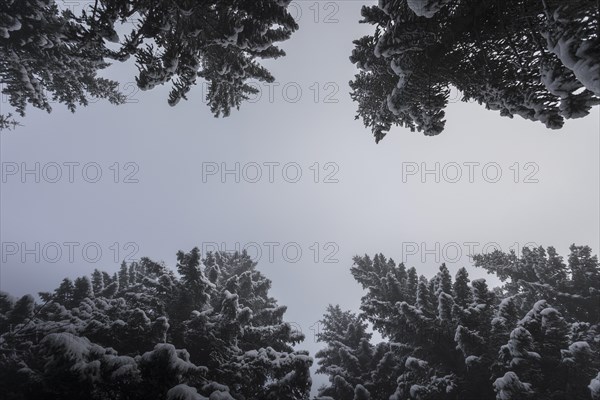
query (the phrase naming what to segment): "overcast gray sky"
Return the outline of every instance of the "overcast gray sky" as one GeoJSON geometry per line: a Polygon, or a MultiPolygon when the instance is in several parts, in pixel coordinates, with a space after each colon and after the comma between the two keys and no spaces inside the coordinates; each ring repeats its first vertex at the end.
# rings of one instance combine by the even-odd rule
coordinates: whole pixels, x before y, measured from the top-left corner
{"type": "MultiPolygon", "coordinates": [[[[357,310],[363,293],[349,273],[353,255],[380,252],[431,276],[444,261],[454,273],[460,266],[470,266],[467,254],[499,247],[504,251],[531,243],[555,247],[565,256],[571,243],[589,244],[596,253],[599,247],[599,114],[597,106],[588,118],[568,121],[561,131],[546,130],[541,123],[505,118],[474,103],[453,102],[446,110],[446,131],[432,138],[397,127],[379,144],[354,116],[356,107],[348,97],[348,82],[356,72],[349,60],[353,40],[369,32],[369,27],[359,25],[361,1],[298,1],[291,3],[301,29],[282,45],[288,54],[286,58],[265,62],[278,80],[273,86],[261,85],[261,94],[225,119],[214,119],[203,102],[202,86],[198,86],[174,109],[166,104],[168,87],[139,93],[132,82],[136,70],[131,64],[113,66],[106,74],[120,81],[131,103],[116,107],[101,101],[73,114],[58,104],[51,115],[30,108],[23,127],[0,135],[2,168],[0,289],[15,295],[53,290],[65,276],[81,276],[97,268],[115,272],[121,259],[148,256],[174,267],[176,250],[214,249],[215,243],[227,251],[245,247],[260,260],[258,268],[273,281],[272,295],[289,307],[287,317],[308,335],[301,346],[314,354],[320,347],[311,336],[328,303],[357,310]],[[34,170],[39,162],[39,184],[34,173],[21,176],[24,168],[34,170]]],[[[469,267],[472,277],[482,277],[486,274],[469,267]]],[[[10,111],[6,99],[2,99],[1,112],[10,111]]],[[[325,378],[316,376],[315,387],[325,378]]]]}

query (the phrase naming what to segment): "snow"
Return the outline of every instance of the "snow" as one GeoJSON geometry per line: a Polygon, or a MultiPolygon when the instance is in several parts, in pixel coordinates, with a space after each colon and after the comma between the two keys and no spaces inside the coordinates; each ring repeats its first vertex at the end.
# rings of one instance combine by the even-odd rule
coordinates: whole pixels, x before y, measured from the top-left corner
{"type": "Polygon", "coordinates": [[[179,384],[168,391],[166,400],[207,400],[207,398],[198,394],[196,389],[187,385],[183,384],[179,384]]]}
{"type": "Polygon", "coordinates": [[[588,354],[592,351],[588,343],[583,341],[579,341],[574,343],[569,346],[569,351],[575,356],[584,354],[588,354]]]}
{"type": "Polygon", "coordinates": [[[79,337],[70,333],[62,332],[49,334],[39,343],[45,350],[45,368],[49,370],[59,367],[66,362],[72,372],[78,374],[81,381],[89,381],[94,382],[101,381],[102,377],[102,366],[105,365],[109,370],[114,369],[111,375],[115,378],[127,378],[138,374],[137,367],[134,360],[130,357],[123,357],[115,356],[116,352],[110,348],[106,349],[98,345],[91,343],[86,337],[79,337]]]}
{"type": "Polygon", "coordinates": [[[511,366],[517,367],[522,364],[528,362],[528,360],[538,360],[541,358],[539,354],[535,352],[528,351],[527,347],[533,340],[529,331],[522,327],[518,327],[512,331],[510,335],[510,339],[507,345],[501,347],[507,349],[512,357],[511,366]]]}
{"type": "Polygon", "coordinates": [[[123,320],[119,319],[118,319],[114,321],[113,322],[111,325],[111,329],[118,329],[123,328],[127,325],[123,320]]]}
{"type": "Polygon", "coordinates": [[[225,297],[225,299],[230,300],[228,301],[233,301],[238,299],[238,295],[237,294],[233,294],[227,290],[226,289],[223,293],[225,297]]]}
{"type": "Polygon", "coordinates": [[[165,63],[165,71],[167,75],[174,74],[177,70],[177,68],[179,64],[179,58],[171,58],[168,63],[165,63]]]}
{"type": "Polygon", "coordinates": [[[555,309],[551,307],[548,307],[540,312],[540,314],[542,318],[542,326],[546,327],[548,325],[548,321],[550,320],[562,318],[561,314],[555,309]]]}
{"type": "Polygon", "coordinates": [[[224,385],[214,382],[210,382],[202,387],[202,391],[207,392],[221,391],[228,392],[229,390],[228,386],[224,385]]]}
{"type": "Polygon", "coordinates": [[[412,399],[419,400],[423,400],[427,397],[428,391],[426,387],[419,385],[412,385],[410,388],[410,395],[412,399]]]}
{"type": "Polygon", "coordinates": [[[179,373],[183,373],[192,370],[199,369],[195,365],[180,358],[175,348],[172,344],[162,343],[155,346],[153,351],[146,352],[141,357],[141,361],[150,364],[156,359],[163,361],[166,360],[169,368],[178,372],[179,373]]]}
{"type": "Polygon", "coordinates": [[[540,66],[540,71],[541,81],[550,93],[561,98],[566,98],[577,89],[581,87],[580,83],[574,80],[570,81],[565,78],[564,74],[557,65],[553,65],[549,62],[542,62],[540,66]]]}
{"type": "Polygon", "coordinates": [[[425,369],[428,367],[428,363],[425,361],[412,357],[408,357],[405,362],[405,367],[415,371],[421,369],[425,369]]]}
{"type": "Polygon", "coordinates": [[[581,82],[591,91],[600,97],[600,62],[595,61],[590,55],[588,59],[587,52],[592,53],[597,50],[594,43],[590,40],[582,42],[575,55],[581,59],[572,67],[572,68],[575,75],[578,79],[581,82]]]}
{"type": "Polygon", "coordinates": [[[17,31],[21,29],[22,25],[20,20],[16,17],[11,16],[6,14],[2,14],[4,26],[0,26],[0,37],[7,39],[11,36],[9,32],[13,31],[17,31]]]}
{"type": "Polygon", "coordinates": [[[493,384],[494,388],[497,393],[496,400],[513,400],[522,398],[525,395],[533,393],[531,385],[532,384],[521,382],[518,376],[513,372],[511,371],[506,373],[503,377],[496,379],[493,384]]]}
{"type": "Polygon", "coordinates": [[[471,355],[472,356],[468,356],[465,360],[465,364],[468,366],[466,367],[473,367],[477,365],[480,361],[481,359],[480,357],[471,355]]]}
{"type": "Polygon", "coordinates": [[[594,55],[595,45],[592,40],[584,40],[578,43],[577,38],[573,36],[568,36],[564,33],[557,38],[550,32],[543,33],[547,39],[548,49],[558,57],[564,66],[572,70],[576,78],[589,90],[600,97],[600,63],[594,55]]]}
{"type": "Polygon", "coordinates": [[[228,392],[216,391],[210,395],[209,400],[235,400],[228,392]]]}
{"type": "Polygon", "coordinates": [[[514,300],[514,296],[510,296],[505,298],[504,298],[500,301],[499,306],[498,305],[499,310],[503,310],[509,307],[510,307],[514,300]]]}
{"type": "Polygon", "coordinates": [[[521,326],[525,326],[535,321],[536,321],[537,314],[538,315],[546,308],[548,307],[546,300],[538,300],[534,305],[530,311],[526,314],[524,318],[523,318],[517,323],[521,326]]]}
{"type": "Polygon", "coordinates": [[[69,358],[70,359],[78,360],[82,359],[89,354],[90,341],[84,337],[79,337],[67,332],[62,332],[58,333],[52,333],[45,336],[41,343],[47,346],[51,349],[60,350],[54,354],[60,354],[69,358]]]}
{"type": "Polygon", "coordinates": [[[445,4],[451,0],[407,0],[407,4],[410,9],[418,16],[429,18],[432,18],[437,12],[441,10],[445,4]]]}
{"type": "MultiPolygon", "coordinates": [[[[396,115],[400,115],[404,111],[407,109],[406,103],[401,101],[402,91],[400,87],[395,87],[392,91],[386,98],[387,107],[392,113],[396,115]]],[[[404,84],[405,80],[405,75],[402,75],[397,85],[404,84]]]]}
{"type": "Polygon", "coordinates": [[[600,371],[596,377],[596,378],[592,379],[589,386],[587,387],[590,389],[591,393],[592,400],[600,400],[600,371]]]}
{"type": "Polygon", "coordinates": [[[130,357],[118,357],[115,359],[121,360],[127,362],[120,366],[114,371],[113,371],[111,375],[111,379],[119,380],[121,379],[125,380],[134,375],[137,375],[139,372],[136,365],[135,360],[130,357]]]}
{"type": "Polygon", "coordinates": [[[0,298],[1,298],[8,302],[12,307],[16,303],[17,299],[13,296],[6,292],[0,290],[0,298]]]}

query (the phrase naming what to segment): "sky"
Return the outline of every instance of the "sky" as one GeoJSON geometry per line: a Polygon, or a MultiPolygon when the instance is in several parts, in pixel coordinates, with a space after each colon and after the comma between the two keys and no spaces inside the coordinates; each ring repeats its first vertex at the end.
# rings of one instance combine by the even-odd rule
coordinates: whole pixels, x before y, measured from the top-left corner
{"type": "MultiPolygon", "coordinates": [[[[291,10],[301,28],[282,46],[288,56],[263,62],[277,78],[273,85],[259,85],[260,93],[227,118],[215,119],[203,101],[204,86],[198,84],[176,108],[167,105],[168,86],[143,93],[134,86],[135,67],[130,64],[114,65],[103,74],[119,81],[129,103],[116,107],[101,100],[72,114],[58,103],[51,114],[30,108],[21,128],[0,134],[2,177],[0,196],[0,241],[2,245],[0,289],[16,296],[55,289],[64,277],[77,277],[99,269],[115,273],[122,259],[130,261],[146,256],[175,268],[177,250],[247,250],[258,262],[258,269],[272,280],[272,295],[289,308],[285,318],[307,336],[298,347],[314,353],[322,346],[313,338],[328,303],[357,311],[363,291],[350,274],[353,255],[382,253],[430,278],[444,261],[452,273],[465,265],[473,278],[486,277],[486,273],[473,267],[467,255],[499,249],[506,251],[528,245],[554,246],[565,257],[571,244],[590,245],[596,255],[599,248],[600,114],[597,106],[587,118],[567,121],[563,130],[549,131],[540,123],[506,118],[475,103],[462,103],[454,90],[446,114],[446,130],[436,138],[396,127],[378,145],[360,120],[354,120],[356,105],[350,100],[348,83],[357,71],[348,59],[355,39],[370,32],[370,26],[359,25],[361,1],[292,1],[291,10]]],[[[0,112],[11,111],[6,98],[1,99],[0,112]]],[[[313,390],[327,379],[316,375],[313,390]]]]}

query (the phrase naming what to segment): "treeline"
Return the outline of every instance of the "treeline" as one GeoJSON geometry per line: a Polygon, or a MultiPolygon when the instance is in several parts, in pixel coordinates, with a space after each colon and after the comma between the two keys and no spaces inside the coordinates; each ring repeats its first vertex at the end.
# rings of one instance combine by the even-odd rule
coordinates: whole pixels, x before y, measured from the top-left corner
{"type": "Polygon", "coordinates": [[[320,399],[461,400],[542,400],[600,399],[600,272],[597,257],[592,255],[589,247],[573,247],[566,262],[551,248],[524,249],[521,256],[499,252],[475,256],[474,263],[505,282],[501,288],[490,289],[484,279],[470,281],[466,268],[459,269],[453,280],[445,264],[430,280],[380,254],[371,259],[367,256],[355,258],[352,274],[367,292],[362,301],[359,315],[330,306],[324,319],[324,329],[319,337],[328,347],[316,354],[320,365],[319,371],[329,376],[330,385],[320,389],[320,399]],[[366,320],[387,340],[376,345],[371,344],[366,320]]]}
{"type": "Polygon", "coordinates": [[[271,282],[255,269],[255,263],[245,254],[208,254],[203,261],[195,247],[190,253],[178,252],[177,275],[163,265],[145,258],[128,266],[124,264],[114,276],[97,271],[89,278],[65,279],[54,292],[40,294],[45,303],[36,305],[33,296],[27,295],[16,301],[3,292],[0,298],[0,391],[5,399],[79,399],[83,400],[148,399],[188,400],[217,399],[299,399],[308,397],[311,385],[309,370],[312,362],[306,351],[293,351],[292,346],[305,338],[282,320],[286,309],[268,295],[271,282]]]}
{"type": "MultiPolygon", "coordinates": [[[[0,291],[0,389],[5,399],[114,399],[217,400],[310,399],[311,379],[309,369],[314,362],[307,352],[293,349],[305,338],[282,319],[287,308],[268,295],[271,284],[246,253],[208,253],[203,260],[196,247],[188,253],[178,252],[176,272],[146,258],[122,267],[113,275],[96,270],[91,276],[65,280],[52,292],[40,293],[41,304],[28,294],[17,300],[0,291]]],[[[484,279],[470,281],[466,268],[459,269],[453,279],[445,264],[429,279],[382,255],[355,257],[351,273],[366,291],[359,314],[328,306],[318,337],[325,347],[317,353],[318,373],[327,374],[330,383],[318,389],[317,399],[324,400],[547,400],[600,400],[600,265],[588,246],[573,246],[566,261],[552,248],[525,248],[521,254],[496,252],[474,257],[475,265],[497,276],[505,284],[491,290],[484,279]],[[369,323],[385,340],[373,344],[369,323]]]]}

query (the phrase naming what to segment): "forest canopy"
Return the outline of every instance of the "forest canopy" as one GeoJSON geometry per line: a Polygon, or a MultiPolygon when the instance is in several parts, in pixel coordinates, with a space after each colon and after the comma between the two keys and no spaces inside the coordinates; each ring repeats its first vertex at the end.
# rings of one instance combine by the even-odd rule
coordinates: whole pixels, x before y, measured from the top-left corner
{"type": "Polygon", "coordinates": [[[509,118],[516,115],[529,120],[541,122],[550,129],[562,128],[565,119],[584,117],[600,100],[600,9],[596,1],[584,0],[563,1],[555,0],[488,0],[478,1],[456,0],[380,0],[378,5],[363,6],[361,22],[374,25],[375,33],[355,40],[351,60],[360,70],[351,83],[352,98],[358,105],[357,115],[372,132],[377,143],[396,125],[432,135],[440,134],[445,128],[445,111],[452,86],[462,93],[462,101],[474,101],[509,118]]]}
{"type": "Polygon", "coordinates": [[[278,400],[307,398],[311,387],[310,367],[312,360],[305,351],[296,351],[291,347],[305,338],[282,319],[287,308],[268,295],[271,282],[255,269],[256,264],[244,253],[209,253],[201,261],[199,249],[195,248],[188,253],[178,252],[176,273],[162,264],[144,258],[129,265],[123,264],[118,272],[112,275],[96,270],[91,277],[67,278],[52,293],[39,293],[45,304],[37,304],[30,294],[17,300],[0,291],[0,391],[6,400],[29,399],[117,400],[122,399],[210,400],[255,399],[278,400]]]}
{"type": "MultiPolygon", "coordinates": [[[[374,25],[374,33],[355,40],[351,60],[360,71],[350,83],[351,97],[358,105],[357,115],[379,142],[395,125],[430,135],[440,134],[445,128],[445,111],[452,88],[457,88],[463,101],[474,101],[507,117],[517,116],[542,123],[550,129],[560,129],[567,119],[585,117],[600,100],[600,12],[596,1],[522,0],[381,0],[377,5],[363,6],[361,22],[374,25]]],[[[227,116],[258,91],[253,81],[274,82],[274,77],[258,61],[286,55],[276,44],[290,38],[299,26],[287,9],[291,0],[224,1],[118,0],[98,0],[90,3],[76,14],[68,9],[61,9],[54,0],[10,0],[0,3],[0,85],[10,104],[21,117],[28,105],[50,112],[52,101],[64,104],[72,111],[99,97],[117,105],[126,101],[118,82],[99,76],[112,62],[121,62],[133,58],[139,72],[135,79],[139,89],[149,90],[159,85],[172,84],[167,103],[173,106],[185,98],[199,79],[207,82],[206,102],[215,116],[227,116]]],[[[10,114],[0,114],[0,130],[19,125],[10,114]]]]}
{"type": "Polygon", "coordinates": [[[382,255],[355,257],[352,274],[365,290],[360,314],[344,311],[338,306],[329,306],[322,322],[323,328],[318,338],[327,346],[316,354],[320,372],[328,375],[330,383],[319,390],[319,400],[550,400],[600,400],[600,269],[597,257],[592,255],[590,247],[573,245],[566,261],[552,248],[524,248],[522,254],[495,252],[474,257],[475,265],[494,275],[506,284],[492,290],[484,279],[470,280],[466,268],[459,269],[453,279],[445,265],[430,279],[382,255]],[[367,323],[371,324],[387,340],[373,345],[367,323]]]}
{"type": "MultiPolygon", "coordinates": [[[[0,389],[7,400],[58,399],[256,400],[309,399],[312,381],[309,370],[313,361],[306,351],[294,349],[305,337],[282,319],[287,308],[268,295],[271,284],[246,253],[208,253],[202,260],[198,248],[177,254],[177,272],[146,258],[128,265],[124,263],[115,274],[95,270],[91,277],[67,278],[52,292],[39,294],[44,303],[39,305],[30,294],[17,299],[0,291],[0,389]]],[[[316,338],[325,345],[317,354],[318,372],[329,377],[329,384],[318,389],[318,400],[600,400],[600,265],[588,246],[572,246],[566,261],[552,248],[524,248],[522,254],[495,252],[474,257],[475,265],[494,275],[505,284],[492,290],[484,279],[470,280],[466,268],[460,268],[453,279],[445,264],[430,279],[381,255],[355,257],[351,273],[365,290],[359,314],[329,305],[316,338]],[[385,339],[379,343],[372,343],[373,328],[385,339]]]]}
{"type": "MultiPolygon", "coordinates": [[[[118,91],[118,82],[100,77],[98,73],[107,68],[112,61],[125,61],[132,56],[139,71],[136,81],[139,88],[147,90],[166,83],[173,83],[168,102],[172,107],[184,98],[200,77],[208,83],[206,100],[214,116],[227,115],[258,89],[248,84],[249,80],[272,82],[275,78],[256,60],[279,57],[286,54],[275,43],[288,39],[298,26],[287,10],[290,0],[222,1],[199,2],[195,1],[147,0],[132,1],[110,0],[99,0],[92,2],[77,15],[69,9],[61,9],[54,0],[8,0],[0,3],[0,81],[2,92],[19,115],[24,116],[27,104],[51,113],[50,101],[55,101],[65,105],[73,112],[77,105],[87,106],[91,98],[103,98],[115,104],[122,104],[126,98],[118,91]]],[[[3,114],[0,118],[0,127],[8,128],[15,119],[3,114]]]]}

